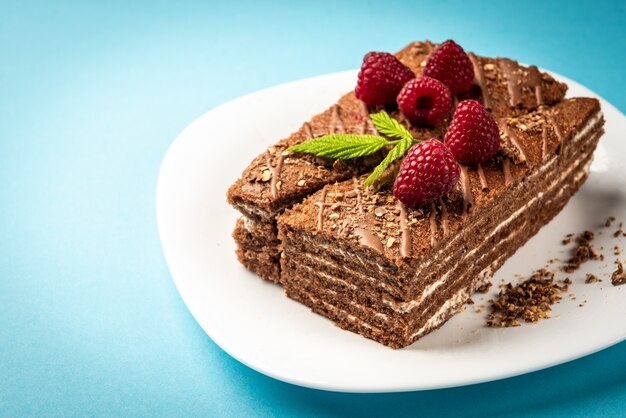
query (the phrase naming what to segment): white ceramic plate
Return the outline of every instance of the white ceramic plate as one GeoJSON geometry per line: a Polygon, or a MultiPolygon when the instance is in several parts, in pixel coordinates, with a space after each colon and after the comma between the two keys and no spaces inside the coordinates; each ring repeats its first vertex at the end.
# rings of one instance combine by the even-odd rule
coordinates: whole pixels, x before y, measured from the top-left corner
{"type": "MultiPolygon", "coordinates": [[[[607,257],[604,262],[590,262],[571,276],[576,301],[566,296],[553,312],[553,318],[536,324],[506,329],[484,328],[485,313],[476,313],[474,308],[486,302],[497,290],[495,285],[489,295],[475,298],[476,304],[457,315],[442,328],[404,349],[394,350],[334,326],[331,322],[284,296],[282,288],[263,281],[242,267],[236,260],[231,233],[238,213],[225,203],[226,190],[252,159],[272,143],[296,130],[304,120],[321,111],[354,86],[356,71],[348,71],[284,84],[233,100],[203,115],[184,130],[170,148],[162,163],[157,192],[158,227],[167,262],[179,292],[194,317],[210,337],[230,355],[252,368],[277,379],[304,386],[329,390],[357,392],[387,392],[449,387],[499,379],[559,364],[605,348],[626,338],[626,287],[613,287],[608,276],[612,270],[612,248],[617,243],[625,247],[626,241],[613,239],[611,230],[600,227],[610,214],[626,221],[626,165],[623,160],[625,154],[626,117],[602,99],[607,131],[599,145],[589,180],[558,217],[545,227],[498,271],[493,283],[516,280],[515,273],[528,274],[554,257],[565,258],[564,247],[559,243],[566,233],[590,229],[605,232],[595,240],[596,246],[604,246],[607,257]],[[601,284],[583,284],[586,271],[592,271],[602,278],[601,284]]],[[[574,81],[555,75],[570,85],[569,96],[599,96],[574,81]]]]}

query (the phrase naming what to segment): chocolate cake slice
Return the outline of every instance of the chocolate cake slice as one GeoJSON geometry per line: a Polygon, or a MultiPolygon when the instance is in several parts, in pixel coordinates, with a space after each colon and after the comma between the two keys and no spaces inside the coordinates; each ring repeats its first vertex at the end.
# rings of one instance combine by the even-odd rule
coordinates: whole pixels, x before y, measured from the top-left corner
{"type": "MultiPolygon", "coordinates": [[[[238,246],[237,255],[242,264],[266,279],[276,282],[280,282],[280,242],[277,236],[276,216],[326,185],[349,179],[369,170],[379,162],[383,155],[376,155],[350,162],[338,161],[285,153],[286,148],[311,138],[333,133],[376,133],[368,115],[382,108],[368,108],[350,92],[324,112],[315,116],[289,137],[284,139],[269,147],[266,152],[255,158],[228,192],[228,202],[243,214],[237,223],[233,235],[238,246]]],[[[481,101],[495,118],[514,117],[524,115],[540,106],[556,104],[563,99],[567,87],[547,74],[539,72],[535,66],[525,67],[507,58],[483,58],[470,53],[470,58],[474,66],[475,84],[470,92],[454,99],[476,98],[481,101]]],[[[423,66],[436,46],[429,42],[414,42],[403,49],[395,55],[417,75],[421,75],[423,66]]],[[[408,126],[415,138],[433,137],[442,139],[450,120],[450,116],[437,126],[429,128],[408,126]]],[[[386,109],[392,116],[408,125],[401,113],[393,109],[386,109]]],[[[507,144],[508,148],[519,154],[515,138],[511,137],[507,144]]],[[[522,160],[525,155],[518,155],[522,160]]]]}
{"type": "MultiPolygon", "coordinates": [[[[397,200],[387,187],[377,192],[362,186],[365,175],[327,185],[278,217],[278,238],[282,245],[281,280],[288,295],[345,328],[394,348],[404,347],[444,324],[470,297],[477,288],[489,281],[494,272],[521,246],[560,211],[587,178],[594,150],[603,131],[603,119],[598,100],[587,98],[572,98],[550,105],[542,105],[535,111],[525,114],[519,111],[498,119],[502,143],[501,150],[497,156],[477,167],[461,167],[461,178],[455,190],[437,201],[423,207],[410,209],[397,200]]],[[[509,94],[489,96],[492,103],[513,102],[514,91],[521,85],[515,81],[509,94]]],[[[537,102],[549,103],[546,94],[537,90],[537,102]]]]}

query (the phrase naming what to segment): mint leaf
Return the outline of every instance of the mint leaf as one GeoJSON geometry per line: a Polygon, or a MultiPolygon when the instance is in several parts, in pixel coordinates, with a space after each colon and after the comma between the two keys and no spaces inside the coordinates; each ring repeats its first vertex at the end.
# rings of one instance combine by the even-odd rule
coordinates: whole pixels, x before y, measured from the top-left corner
{"type": "Polygon", "coordinates": [[[309,140],[291,147],[286,151],[312,154],[318,156],[346,160],[371,155],[378,151],[390,143],[381,136],[371,135],[337,134],[331,134],[309,140]]]}
{"type": "Polygon", "coordinates": [[[395,161],[403,157],[411,146],[413,145],[413,138],[409,133],[409,136],[401,139],[398,143],[387,155],[379,164],[368,177],[364,182],[364,186],[369,186],[378,179],[389,165],[395,161]]]}
{"type": "Polygon", "coordinates": [[[409,139],[413,139],[411,133],[395,119],[390,116],[387,112],[381,110],[381,112],[370,115],[371,119],[379,133],[391,138],[402,139],[400,140],[409,139]]]}

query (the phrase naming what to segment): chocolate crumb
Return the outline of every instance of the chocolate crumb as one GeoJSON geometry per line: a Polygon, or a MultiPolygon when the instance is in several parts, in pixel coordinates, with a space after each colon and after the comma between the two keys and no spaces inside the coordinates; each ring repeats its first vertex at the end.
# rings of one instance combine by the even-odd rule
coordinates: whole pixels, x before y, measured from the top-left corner
{"type": "Polygon", "coordinates": [[[490,289],[492,285],[492,283],[490,282],[488,282],[476,289],[476,292],[483,293],[487,293],[490,289]]]}
{"type": "Polygon", "coordinates": [[[577,245],[573,250],[573,255],[567,262],[567,264],[561,267],[562,271],[570,273],[578,270],[581,264],[589,260],[603,260],[603,255],[596,252],[591,245],[591,241],[593,240],[594,236],[593,232],[589,231],[585,231],[577,237],[576,240],[577,245]]]}
{"type": "Polygon", "coordinates": [[[614,255],[619,255],[623,252],[622,251],[620,247],[616,245],[615,247],[614,245],[614,255]]]}
{"type": "Polygon", "coordinates": [[[611,283],[615,286],[626,284],[626,275],[624,271],[622,263],[618,260],[615,261],[616,269],[612,274],[611,279],[611,283]]]}
{"type": "Polygon", "coordinates": [[[572,241],[574,234],[572,233],[566,235],[565,239],[562,240],[562,244],[565,245],[569,244],[572,241]]]}
{"type": "Polygon", "coordinates": [[[536,270],[526,281],[514,286],[510,282],[500,292],[497,299],[491,302],[492,311],[487,317],[487,327],[509,327],[522,325],[520,320],[531,323],[536,323],[541,319],[550,318],[551,306],[562,299],[561,293],[568,290],[568,283],[563,282],[562,286],[555,282],[554,273],[544,269],[536,270]]]}
{"type": "Polygon", "coordinates": [[[589,284],[599,282],[602,280],[600,279],[596,276],[594,274],[588,273],[586,276],[585,283],[589,284]]]}
{"type": "Polygon", "coordinates": [[[608,217],[605,223],[605,227],[610,227],[612,223],[615,219],[613,216],[608,217]]]}
{"type": "Polygon", "coordinates": [[[466,303],[466,304],[471,305],[472,305],[476,302],[472,301],[474,300],[470,298],[466,303]]]}

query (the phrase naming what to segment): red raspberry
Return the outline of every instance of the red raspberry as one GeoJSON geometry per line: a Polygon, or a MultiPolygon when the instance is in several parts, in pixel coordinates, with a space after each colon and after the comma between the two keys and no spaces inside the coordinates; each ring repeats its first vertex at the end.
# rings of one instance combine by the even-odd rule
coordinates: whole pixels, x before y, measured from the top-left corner
{"type": "Polygon", "coordinates": [[[416,207],[426,204],[443,196],[452,190],[460,178],[460,168],[449,149],[442,143],[434,138],[412,146],[409,150],[401,166],[393,187],[394,196],[409,207],[416,207]]]}
{"type": "Polygon", "coordinates": [[[399,61],[394,55],[384,52],[369,52],[364,57],[354,95],[368,105],[377,106],[381,106],[395,103],[396,97],[406,82],[415,77],[412,70],[399,61]]]}
{"type": "Polygon", "coordinates": [[[453,95],[466,92],[471,88],[474,78],[474,71],[472,63],[470,59],[461,47],[452,40],[448,40],[441,44],[433,53],[428,60],[422,74],[439,80],[448,86],[453,95]]]}
{"type": "Polygon", "coordinates": [[[483,162],[494,156],[500,148],[500,140],[499,129],[494,119],[483,107],[480,103],[474,100],[466,100],[459,103],[449,127],[445,135],[444,141],[456,159],[459,163],[469,165],[483,162]]]}
{"type": "Polygon", "coordinates": [[[397,98],[397,102],[402,113],[414,124],[426,124],[434,126],[441,122],[449,112],[452,104],[452,99],[449,89],[442,83],[434,78],[426,77],[419,77],[406,83],[400,92],[397,98]]]}

